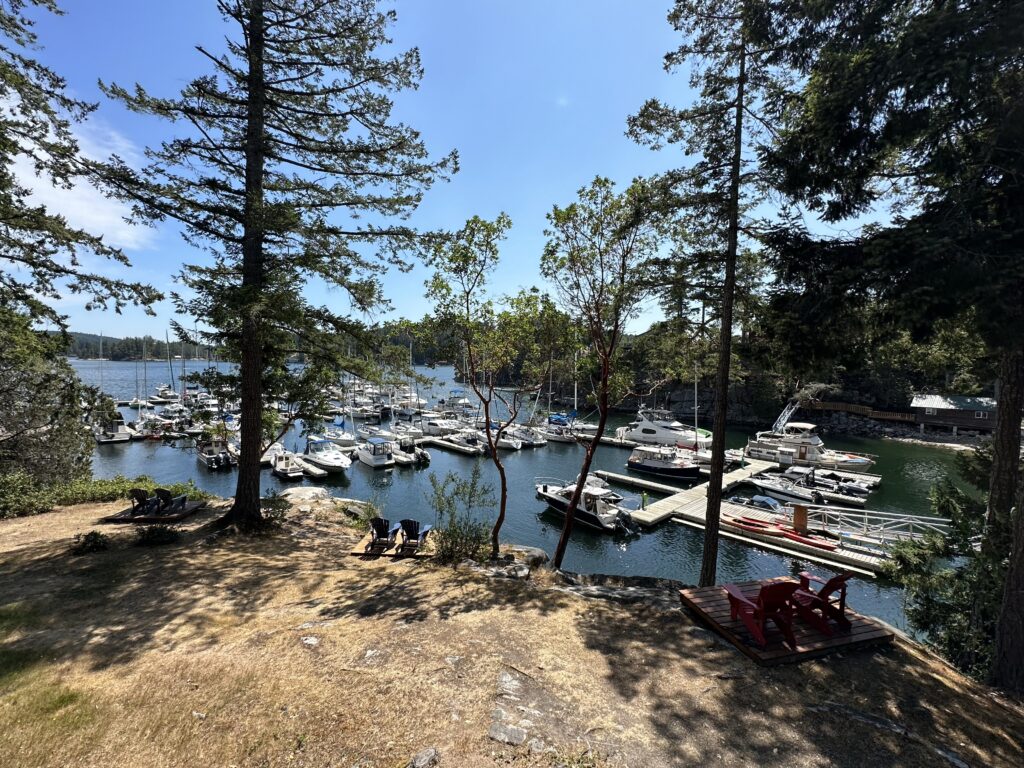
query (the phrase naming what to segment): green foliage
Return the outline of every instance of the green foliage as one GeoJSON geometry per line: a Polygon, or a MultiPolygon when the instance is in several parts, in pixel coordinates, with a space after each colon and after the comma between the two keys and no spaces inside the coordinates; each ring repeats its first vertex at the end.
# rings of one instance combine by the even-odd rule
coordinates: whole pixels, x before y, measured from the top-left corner
{"type": "Polygon", "coordinates": [[[0,474],[0,519],[38,514],[49,511],[53,507],[52,494],[40,486],[36,480],[26,472],[19,470],[0,474]]]}
{"type": "Polygon", "coordinates": [[[167,525],[148,525],[136,529],[136,546],[158,546],[175,543],[179,541],[181,537],[181,532],[178,528],[167,525]]]}
{"type": "Polygon", "coordinates": [[[112,478],[78,480],[54,489],[52,497],[54,505],[70,506],[75,504],[108,502],[128,498],[128,493],[131,488],[140,488],[152,493],[157,487],[164,487],[174,496],[185,495],[192,500],[200,500],[212,498],[210,494],[196,487],[192,481],[161,486],[148,476],[141,476],[131,479],[118,475],[112,478]]]}
{"type": "Polygon", "coordinates": [[[16,0],[0,5],[0,95],[4,104],[4,117],[0,124],[0,218],[4,223],[4,236],[0,242],[0,260],[6,263],[0,271],[0,305],[7,311],[14,311],[64,327],[64,318],[55,308],[67,292],[86,296],[86,308],[109,307],[119,310],[128,304],[149,304],[161,297],[155,290],[141,284],[118,280],[82,269],[83,258],[92,255],[127,266],[128,261],[121,251],[105,244],[102,238],[71,226],[63,216],[48,211],[19,180],[14,168],[19,163],[58,188],[88,182],[71,124],[85,119],[96,106],[74,99],[65,94],[65,83],[57,74],[29,56],[39,45],[33,22],[25,13],[27,7],[38,8],[58,14],[62,13],[51,0],[16,0]]]}
{"type": "MultiPolygon", "coordinates": [[[[905,613],[911,625],[926,634],[927,642],[962,671],[983,680],[990,668],[1006,570],[1005,555],[994,558],[974,547],[984,527],[985,504],[961,490],[948,477],[934,487],[931,494],[932,514],[952,519],[951,533],[948,538],[934,536],[920,542],[903,542],[891,548],[891,560],[885,564],[886,575],[902,584],[906,589],[905,613]]],[[[965,458],[959,462],[962,467],[969,467],[978,460],[965,458]]]]}
{"type": "Polygon", "coordinates": [[[442,481],[433,471],[429,477],[431,489],[426,498],[435,512],[435,525],[432,532],[435,559],[438,563],[456,565],[466,559],[480,560],[486,557],[490,535],[490,525],[478,517],[481,508],[495,503],[491,487],[482,482],[480,464],[475,462],[468,478],[449,471],[442,481]]]}
{"type": "Polygon", "coordinates": [[[70,553],[74,555],[83,555],[108,550],[112,543],[110,537],[99,531],[94,530],[83,534],[75,534],[74,542],[69,549],[70,553]]]}
{"type": "Polygon", "coordinates": [[[290,508],[290,503],[276,491],[269,491],[261,500],[261,507],[263,519],[263,524],[267,531],[277,530],[283,525],[287,512],[290,508]]]}

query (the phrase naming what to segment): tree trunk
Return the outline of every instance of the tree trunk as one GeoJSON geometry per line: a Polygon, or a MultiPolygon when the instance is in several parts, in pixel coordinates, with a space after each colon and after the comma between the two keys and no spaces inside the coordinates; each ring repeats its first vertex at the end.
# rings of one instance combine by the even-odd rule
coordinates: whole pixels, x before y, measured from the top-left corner
{"type": "Polygon", "coordinates": [[[260,466],[263,406],[262,397],[263,354],[259,302],[264,280],[263,249],[263,185],[265,154],[265,117],[264,50],[265,28],[263,0],[250,0],[248,24],[247,124],[245,146],[246,161],[244,219],[242,245],[242,286],[246,304],[243,309],[241,336],[240,380],[241,384],[241,443],[238,478],[234,503],[230,515],[231,521],[242,529],[257,528],[262,520],[260,494],[260,466]]]}
{"type": "Polygon", "coordinates": [[[728,234],[721,312],[720,346],[716,377],[713,425],[712,457],[708,487],[702,563],[699,580],[699,586],[713,586],[716,582],[720,516],[725,453],[725,427],[727,416],[730,366],[733,307],[735,289],[739,223],[739,195],[743,137],[743,114],[746,71],[745,42],[740,40],[739,67],[735,113],[735,128],[730,175],[728,234]]]}
{"type": "Polygon", "coordinates": [[[567,509],[561,535],[553,559],[553,568],[561,569],[573,525],[575,513],[579,505],[584,484],[589,473],[593,458],[605,429],[609,410],[608,399],[608,392],[610,376],[610,360],[604,356],[602,363],[599,396],[599,421],[597,430],[591,442],[587,447],[581,469],[580,475],[567,509]]]}
{"type": "Polygon", "coordinates": [[[1013,533],[1010,512],[1015,503],[1018,488],[1020,457],[1020,429],[1022,406],[1024,402],[1024,354],[1020,349],[1002,353],[1000,364],[1000,375],[995,430],[993,436],[993,461],[991,469],[987,521],[984,544],[986,554],[1001,560],[1010,552],[1013,533]]]}
{"type": "Polygon", "coordinates": [[[1024,694],[1024,515],[1020,509],[1021,497],[1019,490],[1020,438],[1020,424],[1024,402],[1024,355],[1020,349],[1004,354],[1001,364],[1001,379],[994,444],[993,464],[990,479],[988,522],[985,540],[986,552],[1000,561],[1009,550],[1010,556],[1004,583],[1001,608],[996,630],[993,662],[991,674],[993,683],[1017,694],[1024,694]]]}

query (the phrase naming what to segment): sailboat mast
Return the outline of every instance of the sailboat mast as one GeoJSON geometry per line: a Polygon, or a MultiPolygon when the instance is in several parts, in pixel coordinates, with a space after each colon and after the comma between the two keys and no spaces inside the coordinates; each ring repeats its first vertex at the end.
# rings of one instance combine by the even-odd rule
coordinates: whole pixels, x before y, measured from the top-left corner
{"type": "Polygon", "coordinates": [[[173,391],[173,368],[171,362],[171,358],[169,340],[169,335],[167,331],[165,331],[165,342],[167,361],[169,373],[169,385],[173,391]]]}
{"type": "Polygon", "coordinates": [[[103,371],[103,334],[101,331],[100,338],[99,352],[100,372],[100,390],[102,393],[104,388],[103,371]]]}

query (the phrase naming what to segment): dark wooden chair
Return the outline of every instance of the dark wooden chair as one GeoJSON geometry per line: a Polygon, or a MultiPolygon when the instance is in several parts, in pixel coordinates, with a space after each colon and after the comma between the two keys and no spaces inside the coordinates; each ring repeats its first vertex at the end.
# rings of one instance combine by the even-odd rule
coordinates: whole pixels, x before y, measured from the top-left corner
{"type": "Polygon", "coordinates": [[[132,513],[139,513],[145,509],[150,500],[149,494],[146,490],[139,488],[131,488],[128,493],[132,506],[132,513]]]}
{"type": "Polygon", "coordinates": [[[404,519],[399,522],[403,534],[403,538],[398,550],[399,554],[415,554],[425,541],[427,536],[432,528],[429,524],[421,527],[418,521],[410,519],[404,519]]]}
{"type": "Polygon", "coordinates": [[[371,538],[365,547],[365,552],[370,553],[375,553],[382,552],[394,545],[398,532],[401,528],[401,524],[396,524],[391,527],[390,521],[376,516],[369,521],[371,538]]]}
{"type": "Polygon", "coordinates": [[[795,650],[796,644],[792,629],[793,608],[790,597],[801,587],[798,582],[782,581],[762,586],[755,600],[748,599],[737,586],[732,584],[724,585],[729,601],[732,620],[741,619],[757,644],[763,648],[767,645],[766,633],[768,621],[773,621],[782,633],[786,643],[790,648],[795,650]]]}
{"type": "Polygon", "coordinates": [[[162,488],[158,488],[154,490],[154,494],[159,501],[159,505],[155,512],[157,514],[163,514],[170,508],[173,502],[173,496],[169,490],[162,488]]]}
{"type": "Polygon", "coordinates": [[[793,593],[791,600],[794,608],[802,620],[827,636],[832,636],[833,630],[830,622],[834,622],[844,630],[850,630],[851,623],[845,614],[846,606],[847,583],[855,574],[848,572],[833,577],[827,581],[808,572],[801,572],[799,589],[793,593]],[[812,587],[812,583],[823,585],[817,591],[812,587]]]}

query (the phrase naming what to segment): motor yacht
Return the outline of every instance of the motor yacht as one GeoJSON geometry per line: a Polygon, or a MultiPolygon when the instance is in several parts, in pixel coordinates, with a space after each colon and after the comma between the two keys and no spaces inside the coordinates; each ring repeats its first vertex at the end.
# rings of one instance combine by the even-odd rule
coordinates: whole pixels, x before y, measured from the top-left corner
{"type": "Polygon", "coordinates": [[[711,432],[701,429],[695,430],[678,422],[670,412],[665,410],[641,409],[638,413],[637,419],[626,426],[618,428],[615,433],[616,438],[646,444],[676,446],[700,450],[710,450],[712,439],[711,432]]]}
{"type": "Polygon", "coordinates": [[[627,460],[627,468],[633,471],[679,480],[696,480],[700,478],[700,466],[693,459],[693,452],[685,449],[680,449],[670,446],[637,446],[627,460]]]}
{"type": "Polygon", "coordinates": [[[307,438],[307,443],[304,454],[305,461],[329,472],[341,472],[351,467],[352,460],[332,442],[323,437],[312,435],[307,438]]]}
{"type": "Polygon", "coordinates": [[[826,448],[814,424],[801,422],[791,422],[783,425],[780,429],[758,432],[755,437],[749,439],[745,451],[746,457],[774,462],[784,465],[818,466],[827,468],[859,472],[866,472],[874,463],[874,458],[868,455],[833,451],[826,448]]]}
{"type": "Polygon", "coordinates": [[[365,442],[358,445],[357,456],[360,462],[375,469],[391,467],[395,464],[393,453],[393,443],[381,437],[372,437],[365,442]]]}

